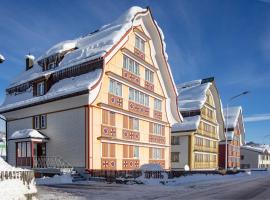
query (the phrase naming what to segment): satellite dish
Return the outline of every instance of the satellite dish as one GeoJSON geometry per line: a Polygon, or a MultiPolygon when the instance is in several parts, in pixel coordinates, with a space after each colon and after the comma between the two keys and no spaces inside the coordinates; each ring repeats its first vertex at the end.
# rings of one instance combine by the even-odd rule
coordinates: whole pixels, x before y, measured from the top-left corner
{"type": "Polygon", "coordinates": [[[189,165],[186,164],[184,167],[185,172],[186,171],[190,171],[189,165]]]}
{"type": "Polygon", "coordinates": [[[5,60],[4,56],[0,54],[0,63],[3,63],[5,60]]]}

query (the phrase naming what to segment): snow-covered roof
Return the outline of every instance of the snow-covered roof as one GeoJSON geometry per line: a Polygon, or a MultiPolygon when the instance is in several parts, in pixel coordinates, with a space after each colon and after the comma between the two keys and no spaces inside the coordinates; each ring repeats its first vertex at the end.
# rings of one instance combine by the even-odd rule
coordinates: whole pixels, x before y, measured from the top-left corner
{"type": "Polygon", "coordinates": [[[48,139],[48,137],[42,134],[38,131],[34,129],[22,129],[24,130],[19,130],[14,132],[9,139],[9,140],[20,139],[32,138],[39,139],[48,139]]]}
{"type": "Polygon", "coordinates": [[[188,117],[184,117],[184,119],[182,123],[178,123],[172,126],[172,130],[170,131],[175,132],[182,132],[186,131],[197,130],[200,122],[201,117],[199,116],[201,115],[195,115],[197,116],[188,117]]]}
{"type": "Polygon", "coordinates": [[[229,107],[227,112],[227,108],[223,108],[224,115],[225,121],[225,127],[227,122],[228,124],[228,128],[235,128],[236,126],[241,113],[242,108],[239,106],[237,107],[229,107]]]}
{"type": "Polygon", "coordinates": [[[7,94],[4,102],[0,108],[0,112],[8,109],[12,109],[17,107],[24,106],[38,102],[46,100],[52,99],[73,93],[85,90],[90,90],[92,86],[96,84],[100,78],[102,74],[102,69],[97,69],[91,72],[78,76],[64,79],[54,84],[46,94],[42,96],[39,96],[33,97],[32,87],[27,91],[26,92],[15,95],[16,94],[10,94],[12,95],[7,94]]]}
{"type": "Polygon", "coordinates": [[[29,54],[24,57],[31,59],[32,60],[36,59],[35,58],[34,55],[29,54]]]}
{"type": "Polygon", "coordinates": [[[59,43],[55,45],[37,59],[32,69],[24,72],[17,77],[13,80],[9,87],[13,87],[20,84],[24,83],[37,78],[43,75],[47,75],[59,70],[95,59],[104,56],[121,38],[132,26],[132,22],[136,14],[139,12],[147,11],[148,10],[140,7],[134,6],[128,10],[121,16],[117,20],[110,24],[105,25],[96,31],[87,35],[71,40],[64,41],[59,43]],[[76,47],[76,49],[66,54],[62,61],[60,62],[58,67],[49,71],[42,72],[42,68],[36,62],[51,55],[53,55],[73,48],[76,47]]]}
{"type": "Polygon", "coordinates": [[[1,53],[0,55],[0,60],[3,61],[5,60],[5,58],[1,53]]]}
{"type": "Polygon", "coordinates": [[[184,83],[177,85],[177,87],[179,95],[178,102],[180,111],[187,111],[196,110],[200,110],[204,104],[206,100],[206,93],[212,83],[210,82],[208,82],[202,83],[202,80],[195,80],[193,81],[192,81],[184,83]]]}
{"type": "Polygon", "coordinates": [[[266,153],[270,154],[270,146],[268,145],[251,145],[253,146],[249,145],[243,145],[245,146],[241,146],[241,148],[254,151],[261,153],[266,153]]]}

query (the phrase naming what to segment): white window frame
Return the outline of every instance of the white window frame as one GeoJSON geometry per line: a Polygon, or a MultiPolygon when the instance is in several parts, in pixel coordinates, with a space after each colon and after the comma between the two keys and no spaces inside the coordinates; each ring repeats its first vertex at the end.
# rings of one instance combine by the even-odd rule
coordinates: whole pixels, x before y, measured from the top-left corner
{"type": "Polygon", "coordinates": [[[154,110],[161,111],[162,111],[162,101],[158,99],[155,98],[154,101],[154,110]]]}
{"type": "Polygon", "coordinates": [[[162,160],[162,149],[158,148],[152,148],[152,159],[157,160],[162,160]]]}
{"type": "Polygon", "coordinates": [[[137,35],[135,35],[135,47],[141,51],[141,52],[145,53],[145,40],[140,37],[137,35]]]}
{"type": "Polygon", "coordinates": [[[40,116],[34,116],[34,129],[40,129],[40,116]]]}
{"type": "Polygon", "coordinates": [[[129,100],[133,101],[139,104],[143,105],[147,107],[149,107],[149,95],[146,94],[130,87],[129,90],[129,100]]]}
{"type": "Polygon", "coordinates": [[[123,68],[134,74],[138,76],[140,76],[140,68],[139,63],[136,62],[136,61],[125,55],[123,55],[123,68]]]}
{"type": "Polygon", "coordinates": [[[122,84],[117,81],[116,81],[112,79],[110,79],[109,88],[109,93],[110,93],[117,96],[122,97],[122,84]]]}
{"type": "Polygon", "coordinates": [[[45,82],[43,81],[38,83],[37,84],[37,96],[41,96],[45,94],[45,82]]]}
{"type": "Polygon", "coordinates": [[[158,135],[161,136],[162,134],[162,125],[160,124],[154,123],[154,125],[153,130],[154,128],[153,133],[154,135],[158,135]]]}
{"type": "Polygon", "coordinates": [[[45,115],[41,115],[40,118],[40,127],[41,129],[45,129],[47,125],[47,116],[45,115]]]}
{"type": "Polygon", "coordinates": [[[153,75],[154,77],[154,72],[153,72],[150,70],[146,68],[145,69],[145,80],[152,83],[154,82],[154,78],[153,75]]]}
{"type": "Polygon", "coordinates": [[[139,158],[140,153],[139,152],[139,146],[133,146],[133,157],[135,158],[139,158]]]}

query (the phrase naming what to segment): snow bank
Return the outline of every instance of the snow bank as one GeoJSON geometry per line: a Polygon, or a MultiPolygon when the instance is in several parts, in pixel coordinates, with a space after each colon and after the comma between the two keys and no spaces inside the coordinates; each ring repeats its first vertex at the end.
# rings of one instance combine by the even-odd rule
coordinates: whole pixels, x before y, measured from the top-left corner
{"type": "Polygon", "coordinates": [[[42,134],[36,130],[34,129],[22,129],[24,130],[19,130],[14,132],[11,136],[10,139],[15,139],[30,138],[34,138],[32,137],[36,138],[45,139],[46,137],[42,134]]]}
{"type": "Polygon", "coordinates": [[[145,164],[141,166],[140,169],[142,171],[163,171],[164,169],[160,166],[162,165],[156,164],[145,164]]]}
{"type": "Polygon", "coordinates": [[[197,130],[198,126],[199,126],[200,120],[201,119],[200,115],[196,115],[198,116],[186,117],[184,118],[182,123],[178,123],[172,126],[172,132],[185,131],[193,130],[197,130]]]}
{"type": "Polygon", "coordinates": [[[36,184],[39,185],[47,185],[64,184],[68,184],[72,183],[73,178],[72,178],[70,174],[65,174],[61,175],[56,175],[52,177],[44,177],[36,179],[36,184]]]}

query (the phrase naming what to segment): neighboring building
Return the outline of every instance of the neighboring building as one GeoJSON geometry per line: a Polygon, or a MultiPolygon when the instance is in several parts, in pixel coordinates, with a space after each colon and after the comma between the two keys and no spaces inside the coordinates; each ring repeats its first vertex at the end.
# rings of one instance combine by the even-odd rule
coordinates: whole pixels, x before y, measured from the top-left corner
{"type": "Polygon", "coordinates": [[[245,146],[241,146],[241,151],[240,149],[241,154],[241,158],[240,160],[241,166],[240,164],[241,169],[249,169],[266,168],[270,168],[270,149],[268,145],[251,145],[253,146],[247,145],[243,145],[245,146]]]}
{"type": "MultiPolygon", "coordinates": [[[[242,109],[241,107],[229,107],[227,111],[227,108],[223,108],[225,121],[225,129],[226,133],[225,134],[227,137],[227,168],[230,169],[236,168],[240,169],[240,146],[244,145],[245,143],[245,132],[243,120],[242,109]],[[228,130],[226,132],[226,126],[228,126],[228,130]]],[[[226,150],[226,141],[224,140],[219,142],[219,167],[224,169],[225,168],[226,150]]]]}
{"type": "Polygon", "coordinates": [[[27,56],[26,63],[26,70],[8,86],[6,99],[0,111],[8,120],[8,162],[14,165],[31,165],[31,159],[35,161],[36,157],[60,156],[74,167],[82,167],[87,169],[122,170],[138,169],[142,165],[148,163],[159,163],[166,169],[170,169],[170,144],[171,126],[181,120],[177,104],[177,92],[167,60],[163,33],[154,20],[149,8],[132,7],[116,21],[78,39],[65,41],[54,46],[38,59],[34,60],[32,56],[27,56]]]}
{"type": "Polygon", "coordinates": [[[177,124],[172,127],[172,140],[171,138],[172,150],[171,154],[172,160],[172,169],[179,170],[187,169],[194,170],[212,170],[218,168],[218,141],[224,139],[224,120],[223,118],[221,101],[215,83],[214,78],[210,78],[206,79],[198,80],[181,84],[177,87],[179,94],[179,108],[184,119],[183,123],[177,124]]]}

